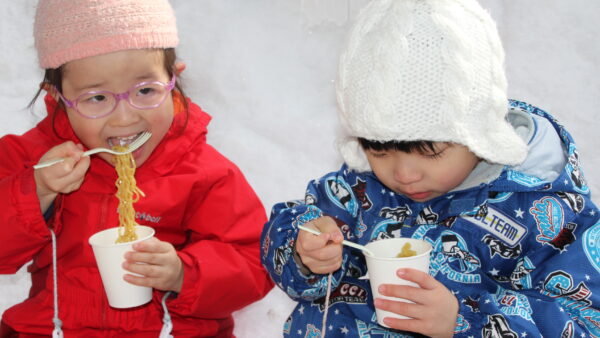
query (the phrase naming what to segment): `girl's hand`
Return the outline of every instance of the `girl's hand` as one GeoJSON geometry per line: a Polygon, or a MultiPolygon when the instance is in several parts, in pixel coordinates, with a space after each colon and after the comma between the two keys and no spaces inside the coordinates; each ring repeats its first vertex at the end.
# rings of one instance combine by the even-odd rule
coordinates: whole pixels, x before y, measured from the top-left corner
{"type": "Polygon", "coordinates": [[[164,291],[171,291],[180,292],[183,284],[183,265],[172,244],[168,242],[161,241],[154,237],[147,240],[133,244],[134,251],[125,253],[125,261],[122,266],[127,271],[141,275],[142,277],[128,274],[124,276],[124,280],[132,284],[141,286],[150,287],[164,291]]]}
{"type": "Polygon", "coordinates": [[[48,160],[62,157],[66,160],[45,168],[38,169],[34,171],[34,177],[36,184],[36,189],[42,213],[44,213],[59,193],[67,194],[78,189],[83,182],[85,174],[89,168],[90,164],[90,158],[83,156],[83,146],[80,144],[76,144],[71,141],[69,141],[52,148],[41,157],[40,161],[48,160]]]}
{"type": "Polygon", "coordinates": [[[306,227],[312,228],[317,230],[322,233],[318,236],[305,231],[299,230],[295,248],[303,264],[312,272],[318,274],[326,274],[337,270],[341,267],[342,259],[342,246],[343,236],[336,223],[330,216],[325,216],[314,220],[305,224],[306,227]]]}
{"type": "Polygon", "coordinates": [[[391,328],[423,334],[432,337],[452,337],[455,328],[459,306],[457,298],[445,286],[426,273],[413,269],[399,269],[396,274],[403,279],[418,284],[420,288],[404,285],[385,284],[380,286],[379,291],[382,295],[410,300],[416,304],[379,298],[375,300],[375,307],[412,318],[408,319],[384,318],[384,322],[391,328]]]}

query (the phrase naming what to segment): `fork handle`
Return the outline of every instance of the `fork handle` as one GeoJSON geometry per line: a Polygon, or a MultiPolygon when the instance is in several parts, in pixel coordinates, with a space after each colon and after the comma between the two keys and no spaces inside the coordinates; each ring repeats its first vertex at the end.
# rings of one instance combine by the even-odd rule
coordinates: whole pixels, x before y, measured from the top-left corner
{"type": "Polygon", "coordinates": [[[64,158],[58,158],[56,159],[47,161],[39,163],[33,166],[34,169],[39,169],[51,166],[57,163],[63,162],[66,159],[64,158]]]}
{"type": "Polygon", "coordinates": [[[88,156],[101,152],[106,152],[115,154],[108,149],[100,148],[95,148],[84,152],[82,156],[88,156]]]}
{"type": "MultiPolygon", "coordinates": [[[[33,166],[34,169],[39,169],[51,166],[57,163],[63,162],[66,158],[58,158],[56,159],[47,161],[39,163],[33,166]]],[[[83,156],[91,156],[89,155],[95,154],[102,151],[101,149],[97,148],[83,152],[83,156]]]]}

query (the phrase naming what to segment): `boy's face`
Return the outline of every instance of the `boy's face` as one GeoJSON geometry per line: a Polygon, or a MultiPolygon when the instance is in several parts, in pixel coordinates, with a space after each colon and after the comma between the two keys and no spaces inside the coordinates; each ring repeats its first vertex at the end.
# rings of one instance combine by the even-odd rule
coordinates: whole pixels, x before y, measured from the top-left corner
{"type": "MultiPolygon", "coordinates": [[[[116,94],[126,92],[136,84],[147,81],[157,81],[168,84],[170,78],[163,64],[164,53],[160,50],[126,50],[86,58],[69,62],[64,67],[62,85],[62,93],[68,100],[75,100],[82,94],[92,91],[109,91],[116,94]]],[[[109,148],[120,143],[129,144],[144,131],[152,132],[152,137],[143,145],[132,153],[138,166],[145,162],[167,132],[173,120],[173,103],[170,91],[163,102],[158,107],[150,109],[137,109],[123,99],[119,101],[113,112],[106,116],[95,119],[86,118],[71,108],[67,108],[67,114],[72,127],[76,135],[87,148],[104,147],[109,148]]],[[[105,153],[98,153],[100,157],[113,164],[112,155],[105,153]]],[[[144,92],[137,95],[147,94],[144,92]]]]}
{"type": "Polygon", "coordinates": [[[369,149],[365,150],[369,163],[376,177],[387,187],[397,193],[404,195],[417,202],[424,202],[445,194],[459,185],[467,178],[479,161],[477,157],[464,146],[452,143],[434,142],[434,151],[427,151],[422,153],[415,151],[408,153],[396,150],[384,150],[380,151],[369,149]]]}

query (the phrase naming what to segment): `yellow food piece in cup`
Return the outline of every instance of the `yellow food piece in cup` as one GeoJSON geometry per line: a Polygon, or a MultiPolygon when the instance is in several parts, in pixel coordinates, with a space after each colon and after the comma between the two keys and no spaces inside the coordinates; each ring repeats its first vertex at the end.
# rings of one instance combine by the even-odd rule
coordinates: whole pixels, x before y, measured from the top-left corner
{"type": "MultiPolygon", "coordinates": [[[[117,191],[116,196],[119,201],[118,209],[119,219],[119,223],[118,237],[115,243],[124,243],[136,240],[137,236],[135,229],[136,225],[135,218],[135,211],[133,207],[133,203],[137,202],[141,196],[145,196],[143,192],[137,187],[135,177],[136,163],[131,153],[120,155],[115,155],[115,166],[118,176],[116,183],[117,191]]],[[[128,147],[114,146],[112,150],[123,151],[128,147]]]]}
{"type": "Polygon", "coordinates": [[[415,256],[417,253],[415,250],[411,250],[411,246],[410,243],[405,243],[402,248],[400,254],[399,252],[396,256],[396,258],[407,257],[415,256]]]}

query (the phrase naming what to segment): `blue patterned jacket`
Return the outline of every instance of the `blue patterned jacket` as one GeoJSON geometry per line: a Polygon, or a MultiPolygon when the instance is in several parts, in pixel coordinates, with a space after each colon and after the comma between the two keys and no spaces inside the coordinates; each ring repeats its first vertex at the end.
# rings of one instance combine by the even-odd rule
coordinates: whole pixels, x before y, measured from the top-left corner
{"type": "MultiPolygon", "coordinates": [[[[327,275],[304,273],[293,257],[294,243],[298,233],[297,226],[326,214],[337,220],[346,239],[362,244],[383,238],[408,237],[426,240],[433,246],[429,273],[454,293],[460,304],[455,337],[600,337],[600,213],[593,203],[580,166],[575,145],[569,133],[552,117],[542,110],[519,101],[510,101],[511,108],[546,119],[560,137],[565,153],[564,166],[551,182],[509,167],[502,168],[499,176],[490,182],[463,190],[455,191],[423,203],[415,202],[388,189],[371,172],[359,173],[349,170],[346,166],[309,183],[304,200],[276,204],[262,234],[262,262],[278,286],[299,304],[284,324],[284,337],[320,337],[327,284],[327,275]]],[[[362,278],[367,272],[364,256],[355,249],[344,246],[342,267],[333,274],[332,290],[326,328],[328,337],[410,337],[414,335],[389,330],[377,324],[368,278],[362,278]]]]}

